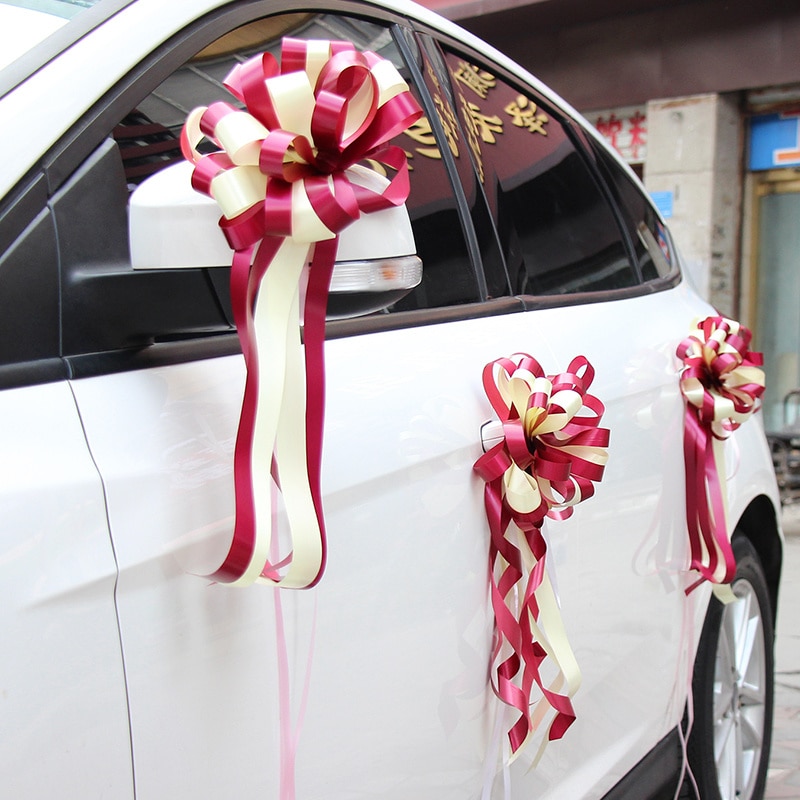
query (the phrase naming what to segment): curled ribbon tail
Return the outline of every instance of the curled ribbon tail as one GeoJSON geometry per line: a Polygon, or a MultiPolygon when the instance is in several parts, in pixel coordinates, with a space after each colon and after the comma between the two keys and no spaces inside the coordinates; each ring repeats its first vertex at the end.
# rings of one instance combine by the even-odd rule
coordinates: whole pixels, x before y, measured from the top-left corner
{"type": "Polygon", "coordinates": [[[548,572],[547,544],[541,528],[546,518],[565,519],[572,513],[573,506],[594,494],[594,481],[600,481],[607,458],[608,429],[598,427],[604,408],[598,400],[585,393],[595,377],[593,368],[582,355],[573,360],[567,372],[546,377],[538,361],[522,353],[488,363],[483,369],[482,381],[488,400],[503,425],[504,439],[477,460],[473,469],[486,482],[485,503],[490,534],[490,586],[498,640],[492,656],[492,685],[499,700],[517,711],[517,717],[507,733],[513,759],[517,758],[548,716],[552,717],[535,762],[548,741],[562,737],[575,718],[571,699],[580,684],[580,672],[570,646],[548,572]],[[538,689],[538,702],[532,695],[538,689]]]}

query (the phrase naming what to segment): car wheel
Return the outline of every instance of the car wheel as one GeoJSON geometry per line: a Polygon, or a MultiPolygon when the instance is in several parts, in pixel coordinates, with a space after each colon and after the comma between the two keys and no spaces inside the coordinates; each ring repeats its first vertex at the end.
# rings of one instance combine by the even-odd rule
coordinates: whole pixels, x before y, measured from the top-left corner
{"type": "Polygon", "coordinates": [[[773,621],[766,581],[757,552],[745,537],[737,537],[733,544],[737,567],[732,586],[736,601],[724,605],[712,596],[701,636],[693,677],[693,697],[694,719],[689,741],[689,758],[701,800],[760,800],[764,793],[770,752],[774,686],[773,621]]]}

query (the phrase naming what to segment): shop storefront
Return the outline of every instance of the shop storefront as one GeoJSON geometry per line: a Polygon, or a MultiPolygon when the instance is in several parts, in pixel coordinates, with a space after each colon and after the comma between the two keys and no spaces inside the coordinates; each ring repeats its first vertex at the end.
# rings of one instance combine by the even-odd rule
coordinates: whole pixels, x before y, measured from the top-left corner
{"type": "Polygon", "coordinates": [[[749,249],[751,277],[753,290],[750,312],[759,347],[764,352],[768,391],[765,400],[765,423],[769,429],[777,430],[796,421],[796,398],[789,394],[800,387],[800,103],[784,105],[784,110],[762,113],[764,93],[751,95],[750,105],[755,111],[750,118],[747,155],[748,179],[751,199],[749,213],[751,244],[749,249]]]}

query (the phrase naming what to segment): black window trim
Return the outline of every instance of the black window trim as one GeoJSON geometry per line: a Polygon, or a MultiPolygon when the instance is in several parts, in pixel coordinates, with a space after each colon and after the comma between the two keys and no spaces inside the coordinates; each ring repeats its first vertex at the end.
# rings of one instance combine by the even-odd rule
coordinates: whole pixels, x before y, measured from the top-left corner
{"type": "MultiPolygon", "coordinates": [[[[583,123],[550,97],[542,96],[548,107],[554,107],[559,122],[566,130],[568,136],[591,172],[613,214],[632,267],[639,281],[635,286],[616,289],[556,295],[518,295],[528,310],[605,302],[647,295],[671,289],[681,283],[682,277],[677,257],[673,271],[668,275],[649,281],[643,280],[641,272],[629,234],[623,222],[624,216],[616,201],[610,188],[600,172],[593,155],[582,141],[575,129],[579,130],[588,138],[591,134],[583,131],[583,123]]],[[[452,48],[452,52],[461,54],[479,64],[486,64],[485,57],[467,44],[441,31],[414,20],[413,25],[417,33],[431,35],[439,44],[452,48]]],[[[529,92],[531,88],[514,73],[497,62],[493,67],[494,72],[519,91],[529,92]]],[[[655,209],[651,199],[645,195],[647,202],[655,209]]],[[[670,236],[671,250],[675,253],[674,245],[670,236]]]]}
{"type": "Polygon", "coordinates": [[[393,36],[419,90],[424,111],[439,144],[439,148],[451,188],[456,199],[458,213],[465,239],[473,273],[477,283],[480,301],[485,301],[488,297],[487,281],[483,268],[477,236],[472,224],[469,205],[460,180],[454,158],[449,148],[445,146],[446,138],[444,130],[423,76],[418,66],[417,61],[402,32],[407,29],[413,36],[415,32],[411,26],[393,24],[391,28],[393,36]]]}
{"type": "MultiPolygon", "coordinates": [[[[225,333],[173,342],[158,342],[142,348],[77,355],[54,360],[50,367],[50,380],[79,379],[229,356],[239,355],[241,350],[237,333],[225,333]],[[63,374],[55,375],[55,368],[59,363],[63,374]]],[[[326,323],[326,340],[381,333],[398,330],[473,320],[528,311],[521,297],[504,297],[471,303],[432,309],[404,311],[345,319],[331,320],[326,323]]],[[[5,388],[4,368],[0,367],[0,388],[5,388]]]]}

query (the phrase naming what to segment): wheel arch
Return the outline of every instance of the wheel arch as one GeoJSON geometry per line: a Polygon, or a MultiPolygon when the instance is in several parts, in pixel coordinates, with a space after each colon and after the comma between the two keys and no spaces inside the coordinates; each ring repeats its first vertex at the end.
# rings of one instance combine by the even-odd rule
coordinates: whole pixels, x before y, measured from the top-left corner
{"type": "Polygon", "coordinates": [[[775,506],[767,495],[760,495],[752,500],[735,526],[734,537],[739,536],[747,538],[755,548],[764,571],[769,591],[770,604],[774,623],[776,618],[779,585],[783,558],[783,548],[775,506]]]}

